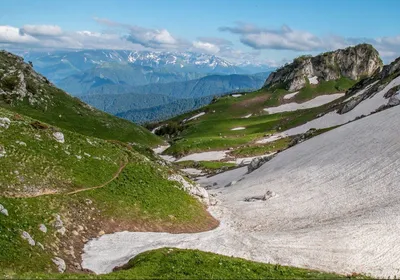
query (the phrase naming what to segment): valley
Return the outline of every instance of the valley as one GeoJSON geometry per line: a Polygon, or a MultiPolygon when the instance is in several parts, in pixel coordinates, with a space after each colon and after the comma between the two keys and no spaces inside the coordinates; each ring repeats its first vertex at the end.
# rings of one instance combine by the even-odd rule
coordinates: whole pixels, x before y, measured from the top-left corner
{"type": "MultiPolygon", "coordinates": [[[[101,111],[58,88],[22,58],[5,51],[0,52],[0,263],[0,275],[6,278],[182,278],[296,278],[391,277],[399,275],[397,245],[398,217],[399,121],[400,59],[385,66],[372,45],[361,44],[313,56],[303,56],[263,77],[258,91],[217,92],[210,98],[192,89],[186,93],[179,84],[164,96],[151,92],[152,102],[158,102],[155,111],[160,112],[165,103],[174,103],[175,93],[206,99],[185,107],[189,112],[149,124],[144,127],[101,111]]],[[[112,109],[117,116],[147,109],[145,104],[127,104],[142,94],[107,94],[96,100],[98,108],[113,103],[124,108],[124,114],[112,109]]],[[[207,75],[194,82],[197,86],[202,79],[226,79],[230,87],[232,75],[224,75],[207,75]]],[[[205,83],[202,87],[218,90],[218,86],[205,83]]],[[[142,85],[148,89],[168,84],[142,85]]]]}

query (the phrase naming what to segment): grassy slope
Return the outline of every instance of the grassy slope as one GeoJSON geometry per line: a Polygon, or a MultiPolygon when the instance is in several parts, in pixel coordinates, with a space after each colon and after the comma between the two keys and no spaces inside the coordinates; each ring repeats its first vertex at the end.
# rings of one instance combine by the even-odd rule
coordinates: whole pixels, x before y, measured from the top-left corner
{"type": "Polygon", "coordinates": [[[7,73],[12,67],[24,74],[28,91],[32,93],[41,101],[31,105],[26,98],[22,101],[16,100],[15,96],[0,95],[0,106],[1,106],[18,113],[23,114],[59,127],[85,135],[92,136],[104,139],[113,139],[125,142],[133,142],[153,146],[162,142],[158,138],[145,129],[130,122],[105,113],[90,107],[79,100],[67,94],[61,90],[51,85],[40,80],[32,74],[32,69],[26,64],[19,61],[17,57],[8,55],[4,52],[0,52],[0,87],[7,92],[11,92],[15,87],[18,82],[17,74],[12,74],[2,79],[3,73],[7,73]],[[48,98],[48,102],[42,101],[48,98]]]}
{"type": "MultiPolygon", "coordinates": [[[[315,118],[318,114],[326,111],[330,104],[325,105],[317,108],[268,115],[263,109],[268,107],[275,106],[288,102],[296,102],[300,103],[311,99],[319,95],[343,92],[352,86],[356,82],[345,78],[342,78],[336,81],[322,82],[317,85],[308,85],[297,94],[294,100],[287,101],[282,97],[289,92],[280,88],[274,89],[264,89],[235,98],[231,96],[222,97],[215,102],[196,111],[176,117],[168,122],[179,122],[201,112],[207,113],[196,120],[192,120],[186,123],[185,128],[179,137],[165,153],[180,156],[190,153],[211,150],[222,150],[230,148],[236,148],[253,143],[256,140],[262,138],[265,134],[269,134],[284,130],[302,124],[315,118]],[[231,131],[232,128],[246,126],[245,130],[231,131]],[[253,115],[248,118],[242,118],[249,114],[253,115]]],[[[260,155],[262,151],[272,150],[265,146],[256,145],[260,148],[255,148],[253,152],[249,151],[237,152],[236,155],[260,155]]]]}
{"type": "MultiPolygon", "coordinates": [[[[237,258],[228,257],[216,254],[203,252],[196,250],[184,250],[172,248],[161,249],[150,251],[140,254],[133,259],[121,270],[106,275],[58,274],[27,274],[17,277],[24,279],[30,278],[59,279],[72,279],[76,278],[89,279],[188,279],[337,279],[344,278],[365,279],[366,277],[358,275],[346,276],[330,273],[325,273],[312,270],[291,267],[253,262],[237,258]]],[[[11,274],[9,278],[13,278],[11,274]]]]}
{"type": "Polygon", "coordinates": [[[80,251],[85,240],[97,236],[100,231],[111,232],[118,230],[143,230],[181,232],[204,230],[214,227],[216,223],[205,210],[204,206],[194,198],[178,188],[180,184],[167,180],[170,170],[147,158],[126,146],[96,138],[84,136],[64,130],[65,143],[61,144],[52,139],[51,128],[39,131],[30,126],[34,120],[22,115],[16,120],[12,119],[13,113],[0,107],[0,116],[12,118],[9,129],[0,129],[0,144],[6,151],[6,157],[0,158],[0,203],[8,210],[9,216],[0,214],[0,275],[18,272],[55,272],[55,266],[50,259],[56,255],[66,260],[69,269],[73,269],[73,264],[80,262],[80,251]],[[112,179],[122,161],[129,162],[117,178],[102,188],[71,194],[65,192],[99,185],[112,179]],[[45,251],[38,246],[31,247],[21,236],[22,231],[27,231],[34,239],[44,245],[45,251]],[[56,232],[54,225],[56,213],[60,215],[66,229],[65,235],[56,232]],[[54,190],[60,194],[15,198],[14,195],[30,196],[34,192],[41,192],[44,188],[54,190]],[[48,229],[46,234],[39,230],[39,224],[45,224],[48,229]],[[23,141],[27,146],[17,144],[15,141],[23,141]],[[38,141],[35,135],[41,135],[38,141]],[[83,156],[79,160],[76,155],[83,156]],[[92,155],[86,157],[84,153],[92,155]]]}

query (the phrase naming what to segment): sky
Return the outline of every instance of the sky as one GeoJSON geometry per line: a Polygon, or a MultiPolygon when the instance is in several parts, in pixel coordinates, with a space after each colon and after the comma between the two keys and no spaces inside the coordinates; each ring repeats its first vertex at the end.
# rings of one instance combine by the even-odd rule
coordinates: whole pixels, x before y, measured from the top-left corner
{"type": "Polygon", "coordinates": [[[3,0],[0,15],[0,48],[44,49],[111,49],[173,51],[192,51],[213,54],[234,62],[246,61],[277,66],[304,54],[316,54],[361,43],[370,43],[380,52],[381,56],[387,63],[400,56],[400,1],[394,0],[222,0],[3,0]]]}

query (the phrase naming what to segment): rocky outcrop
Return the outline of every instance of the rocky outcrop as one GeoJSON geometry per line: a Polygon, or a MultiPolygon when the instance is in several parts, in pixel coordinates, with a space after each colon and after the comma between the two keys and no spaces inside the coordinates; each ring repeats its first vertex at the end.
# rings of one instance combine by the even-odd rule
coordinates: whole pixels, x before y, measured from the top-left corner
{"type": "Polygon", "coordinates": [[[267,156],[259,157],[252,159],[252,160],[248,166],[248,173],[250,173],[259,168],[264,164],[272,159],[276,154],[272,154],[267,156]]]}
{"type": "Polygon", "coordinates": [[[295,91],[301,89],[308,83],[317,83],[321,81],[326,81],[335,80],[344,77],[349,78],[353,80],[357,80],[363,77],[368,77],[381,70],[383,65],[382,61],[379,57],[379,53],[369,44],[361,44],[356,46],[325,53],[314,57],[308,56],[302,56],[296,59],[290,64],[283,67],[270,74],[264,85],[265,88],[272,88],[276,87],[283,88],[290,91],[295,91]]]}

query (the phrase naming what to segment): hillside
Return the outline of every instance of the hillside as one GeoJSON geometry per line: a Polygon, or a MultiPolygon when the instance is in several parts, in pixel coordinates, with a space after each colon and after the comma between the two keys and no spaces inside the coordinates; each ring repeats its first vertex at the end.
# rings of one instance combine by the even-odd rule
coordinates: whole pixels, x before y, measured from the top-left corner
{"type": "MultiPolygon", "coordinates": [[[[327,81],[317,81],[313,84],[308,83],[295,92],[276,86],[268,86],[254,92],[222,97],[207,106],[159,124],[174,127],[174,129],[160,129],[156,134],[161,135],[169,134],[171,147],[166,150],[165,154],[181,157],[189,154],[216,150],[227,153],[225,157],[217,157],[215,161],[229,161],[264,155],[281,150],[289,146],[295,135],[293,134],[282,136],[281,132],[296,127],[319,117],[328,112],[340,107],[354,91],[364,88],[367,84],[383,77],[379,77],[379,63],[374,70],[375,76],[358,81],[343,76],[327,81]],[[267,141],[269,135],[276,135],[276,139],[272,138],[267,141]],[[199,114],[199,117],[191,118],[199,114]]],[[[297,68],[300,74],[307,71],[308,63],[301,67],[297,64],[299,59],[295,59],[293,63],[284,67],[285,70],[297,68]]],[[[365,44],[344,50],[340,50],[330,53],[357,53],[359,49],[365,49],[365,44]]],[[[360,66],[353,74],[355,78],[365,75],[364,68],[360,66]]],[[[379,57],[372,56],[370,63],[366,57],[365,65],[374,65],[375,61],[380,61],[379,57]]],[[[267,82],[277,75],[284,70],[279,69],[268,77],[267,82]]],[[[317,128],[327,130],[329,126],[322,126],[317,128]]],[[[376,50],[370,50],[372,54],[376,54],[376,50]]],[[[320,60],[321,56],[317,56],[315,60],[320,60]]],[[[344,123],[338,123],[331,126],[339,125],[344,123]]],[[[373,89],[377,90],[378,84],[373,89]]],[[[306,133],[302,131],[296,134],[306,133]]],[[[316,134],[324,131],[311,133],[316,134]]],[[[312,60],[315,58],[306,58],[312,60]]]]}
{"type": "Polygon", "coordinates": [[[228,93],[247,90],[249,91],[257,89],[261,87],[269,73],[259,73],[255,75],[211,75],[198,79],[182,82],[178,82],[131,87],[126,85],[103,85],[100,87],[95,87],[86,94],[78,97],[83,101],[99,109],[107,112],[138,123],[160,121],[198,108],[205,105],[209,104],[213,97],[228,93]],[[121,91],[126,92],[121,94],[116,94],[121,91]],[[107,93],[101,94],[98,91],[107,93]]]}
{"type": "Polygon", "coordinates": [[[23,62],[23,59],[4,51],[0,51],[0,105],[19,114],[23,114],[61,128],[66,129],[88,136],[92,136],[104,139],[110,139],[119,140],[125,142],[133,142],[150,146],[158,144],[162,141],[150,133],[145,129],[130,122],[113,116],[100,111],[86,104],[62,91],[49,82],[48,79],[35,72],[29,64],[23,62]]]}
{"type": "Polygon", "coordinates": [[[158,138],[143,128],[94,109],[56,88],[43,77],[35,72],[18,57],[2,51],[0,55],[1,91],[0,114],[0,233],[0,275],[7,277],[22,273],[81,272],[81,253],[85,242],[92,238],[120,230],[183,232],[193,232],[215,228],[219,224],[206,210],[208,199],[203,190],[187,180],[153,153],[148,147],[160,142],[158,138]]]}

